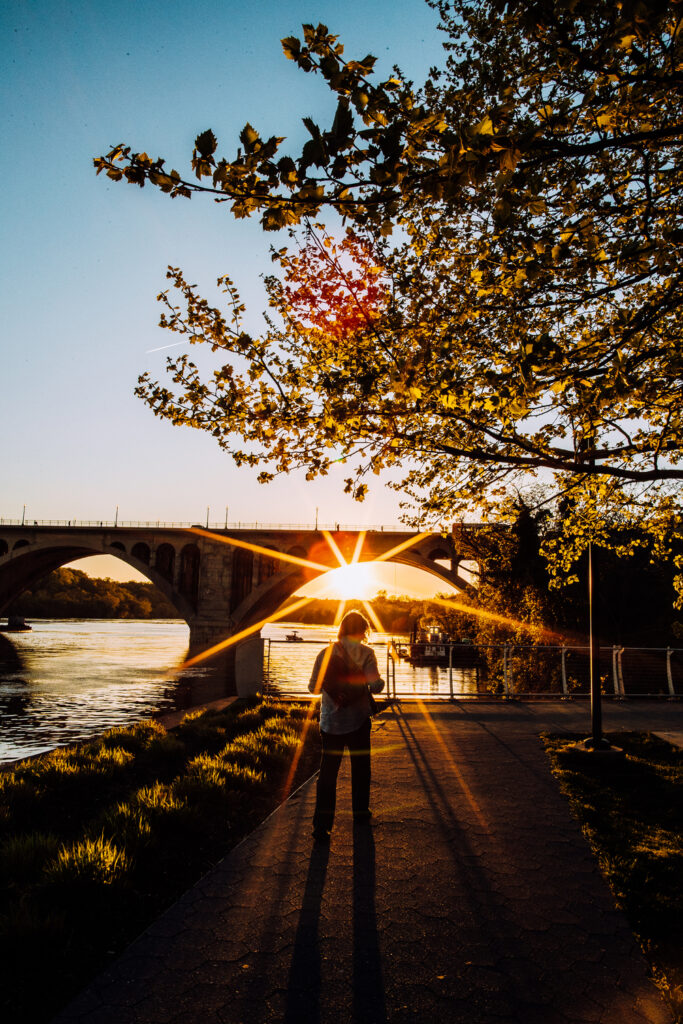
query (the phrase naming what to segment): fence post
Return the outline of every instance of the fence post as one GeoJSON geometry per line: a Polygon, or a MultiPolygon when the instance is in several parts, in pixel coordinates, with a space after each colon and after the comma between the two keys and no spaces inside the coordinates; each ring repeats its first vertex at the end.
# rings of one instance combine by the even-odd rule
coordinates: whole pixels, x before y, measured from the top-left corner
{"type": "Polygon", "coordinates": [[[615,697],[619,698],[621,696],[619,686],[619,681],[617,665],[618,651],[618,647],[613,644],[612,653],[613,683],[615,697]]]}
{"type": "Polygon", "coordinates": [[[395,641],[392,639],[387,645],[387,694],[390,700],[396,700],[396,685],[395,670],[397,657],[395,641]]]}
{"type": "Polygon", "coordinates": [[[671,659],[673,652],[673,648],[667,647],[667,678],[669,694],[671,698],[676,696],[674,687],[671,663],[671,659]]]}
{"type": "Polygon", "coordinates": [[[620,692],[622,698],[626,698],[623,677],[623,672],[622,657],[624,649],[623,646],[620,646],[617,654],[617,668],[620,692]]]}
{"type": "Polygon", "coordinates": [[[509,697],[509,690],[508,667],[508,646],[504,644],[503,651],[503,657],[504,679],[504,689],[506,698],[509,697]]]}
{"type": "Polygon", "coordinates": [[[271,651],[271,638],[267,638],[267,648],[266,667],[264,691],[266,695],[270,695],[270,673],[271,651]]]}
{"type": "Polygon", "coordinates": [[[566,670],[566,660],[567,648],[563,644],[561,651],[561,661],[562,683],[562,688],[564,697],[568,697],[567,671],[566,670]]]}
{"type": "Polygon", "coordinates": [[[449,673],[449,684],[450,698],[452,702],[454,700],[453,679],[453,666],[452,661],[453,647],[452,640],[449,644],[449,663],[448,667],[449,673]]]}

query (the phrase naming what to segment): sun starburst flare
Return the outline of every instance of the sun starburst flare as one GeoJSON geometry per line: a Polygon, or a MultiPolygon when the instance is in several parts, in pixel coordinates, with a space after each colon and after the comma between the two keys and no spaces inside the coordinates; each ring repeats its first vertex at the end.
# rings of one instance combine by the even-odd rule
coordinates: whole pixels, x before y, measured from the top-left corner
{"type": "MultiPolygon", "coordinates": [[[[338,569],[312,560],[289,554],[199,527],[194,527],[189,531],[196,535],[219,541],[230,546],[244,549],[322,573],[341,571],[362,565],[370,566],[375,563],[384,562],[432,535],[428,532],[418,533],[368,562],[360,563],[360,558],[365,541],[367,530],[360,531],[357,537],[351,561],[347,562],[332,534],[324,529],[323,535],[327,544],[338,563],[338,569]]],[[[304,597],[288,605],[282,605],[269,616],[195,655],[179,666],[176,672],[192,667],[262,630],[263,626],[294,613],[314,598],[304,597]]],[[[378,632],[385,632],[380,621],[369,604],[363,599],[363,605],[369,615],[373,625],[378,632]]],[[[353,595],[348,592],[338,606],[337,613],[340,620],[339,609],[345,607],[346,599],[353,595]]],[[[349,576],[349,589],[353,586],[349,576]]]]}

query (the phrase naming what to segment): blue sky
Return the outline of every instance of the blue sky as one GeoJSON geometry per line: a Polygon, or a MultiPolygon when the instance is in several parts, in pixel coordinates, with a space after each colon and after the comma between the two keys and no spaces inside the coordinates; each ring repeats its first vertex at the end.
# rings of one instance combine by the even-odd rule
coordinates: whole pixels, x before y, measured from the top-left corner
{"type": "Polygon", "coordinates": [[[168,165],[188,174],[194,136],[210,126],[219,137],[219,152],[232,155],[247,119],[264,134],[286,134],[294,151],[304,136],[302,115],[328,121],[335,105],[321,81],[300,71],[281,54],[280,38],[301,32],[301,23],[323,21],[342,39],[348,56],[376,55],[380,75],[396,63],[418,83],[443,56],[436,15],[420,0],[351,0],[345,3],[254,0],[250,3],[125,0],[115,3],[5,0],[0,10],[1,92],[5,126],[1,153],[2,290],[1,517],[36,519],[112,519],[117,505],[120,520],[204,521],[208,505],[213,520],[222,522],[227,505],[230,521],[299,523],[328,522],[389,525],[398,522],[398,496],[380,483],[362,506],[343,495],[341,481],[347,467],[323,481],[307,483],[299,472],[265,487],[256,484],[256,470],[237,469],[206,434],[161,422],[132,394],[139,372],[162,376],[166,352],[148,352],[173,340],[157,327],[159,307],[155,297],[164,284],[167,264],[177,264],[208,293],[220,273],[232,275],[247,303],[250,326],[257,328],[264,305],[260,275],[271,270],[268,248],[278,236],[262,234],[257,221],[235,222],[226,207],[195,199],[177,200],[95,176],[92,159],[120,141],[167,159],[168,165]]]}

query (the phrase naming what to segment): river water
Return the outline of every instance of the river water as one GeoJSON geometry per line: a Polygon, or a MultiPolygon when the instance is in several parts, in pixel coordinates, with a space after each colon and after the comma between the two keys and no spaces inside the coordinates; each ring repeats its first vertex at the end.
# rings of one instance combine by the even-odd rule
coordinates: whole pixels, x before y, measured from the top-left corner
{"type": "MultiPolygon", "coordinates": [[[[0,659],[0,762],[14,760],[88,738],[114,726],[130,724],[153,713],[174,708],[174,669],[185,659],[190,631],[183,620],[32,620],[32,632],[1,634],[0,659]]],[[[308,694],[307,685],[315,655],[336,634],[330,627],[280,623],[264,628],[266,682],[272,689],[289,694],[308,694]],[[289,644],[284,638],[295,628],[306,642],[289,644]]],[[[396,665],[397,691],[404,696],[446,696],[449,691],[448,670],[432,668],[413,668],[403,661],[396,665]]],[[[386,636],[372,635],[382,676],[386,670],[386,636]]],[[[455,681],[458,692],[475,692],[473,672],[458,672],[455,681]]],[[[205,670],[198,668],[191,671],[199,675],[205,670]]]]}

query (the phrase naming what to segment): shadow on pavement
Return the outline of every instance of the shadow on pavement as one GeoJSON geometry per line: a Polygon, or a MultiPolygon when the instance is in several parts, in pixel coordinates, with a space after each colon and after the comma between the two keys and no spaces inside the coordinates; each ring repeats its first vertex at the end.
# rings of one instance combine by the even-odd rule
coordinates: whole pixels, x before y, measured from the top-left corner
{"type": "Polygon", "coordinates": [[[375,843],[369,824],[355,824],[353,832],[353,1003],[352,1018],[353,1024],[385,1024],[387,1019],[376,909],[376,897],[375,843]]]}
{"type": "Polygon", "coordinates": [[[321,956],[319,934],[319,926],[322,898],[327,872],[330,851],[328,846],[313,845],[302,901],[301,911],[297,928],[287,988],[287,999],[284,1024],[300,1024],[305,1021],[309,1024],[320,1024],[321,956]]]}

